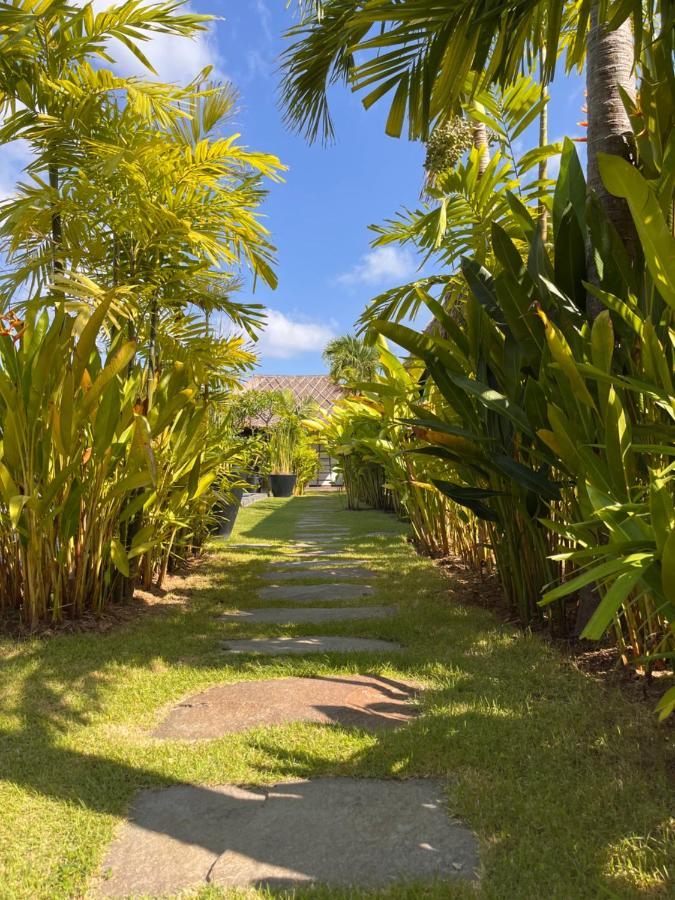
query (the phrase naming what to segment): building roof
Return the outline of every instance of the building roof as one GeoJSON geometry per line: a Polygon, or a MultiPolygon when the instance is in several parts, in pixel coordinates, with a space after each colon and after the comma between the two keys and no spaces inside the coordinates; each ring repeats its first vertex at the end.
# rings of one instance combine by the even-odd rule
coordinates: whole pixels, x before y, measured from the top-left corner
{"type": "Polygon", "coordinates": [[[253,375],[243,386],[245,390],[272,391],[291,391],[298,401],[313,400],[323,408],[331,408],[333,404],[344,396],[344,390],[327,375],[253,375]]]}
{"type": "MultiPolygon", "coordinates": [[[[313,400],[324,412],[330,412],[334,404],[345,396],[345,390],[334,382],[328,375],[254,375],[243,384],[243,390],[269,391],[291,391],[297,401],[313,400]]],[[[260,427],[270,423],[265,423],[261,420],[251,420],[250,425],[254,427],[260,427]]]]}

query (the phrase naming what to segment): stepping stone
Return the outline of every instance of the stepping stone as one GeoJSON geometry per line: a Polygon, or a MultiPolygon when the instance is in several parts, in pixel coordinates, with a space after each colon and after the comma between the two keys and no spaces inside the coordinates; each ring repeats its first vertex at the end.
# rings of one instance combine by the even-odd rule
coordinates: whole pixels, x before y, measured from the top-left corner
{"type": "Polygon", "coordinates": [[[295,530],[306,532],[338,533],[342,534],[349,533],[350,529],[342,526],[320,525],[297,525],[295,530]]]}
{"type": "Polygon", "coordinates": [[[276,607],[247,610],[238,610],[232,613],[224,614],[218,617],[222,621],[244,624],[251,623],[283,624],[308,622],[313,623],[375,619],[384,618],[395,615],[396,607],[380,606],[366,606],[364,607],[318,607],[280,608],[276,607]]]}
{"type": "Polygon", "coordinates": [[[311,565],[314,569],[333,569],[350,568],[354,566],[367,564],[368,560],[345,557],[341,559],[332,560],[322,557],[315,560],[308,558],[290,561],[284,560],[275,560],[267,563],[268,567],[287,569],[296,568],[306,568],[311,565]]]}
{"type": "Polygon", "coordinates": [[[270,543],[257,543],[235,544],[226,543],[226,548],[229,549],[243,550],[264,549],[273,549],[274,545],[270,543]]]}
{"type": "Polygon", "coordinates": [[[383,640],[333,636],[310,636],[294,638],[264,638],[224,641],[221,646],[227,651],[236,654],[258,654],[271,656],[284,655],[298,655],[339,652],[349,653],[356,652],[371,652],[376,653],[398,651],[402,649],[400,644],[383,640]]]}
{"type": "Polygon", "coordinates": [[[328,579],[333,578],[350,580],[351,579],[367,578],[373,575],[372,571],[363,567],[353,566],[345,566],[341,567],[322,567],[299,569],[294,569],[293,571],[264,573],[262,577],[267,580],[276,581],[291,581],[301,579],[328,579]]]}
{"type": "Polygon", "coordinates": [[[289,600],[297,602],[312,602],[318,600],[329,601],[339,601],[357,599],[373,593],[373,587],[368,585],[361,585],[334,583],[326,583],[311,585],[275,585],[263,588],[258,592],[261,600],[289,600]]]}
{"type": "Polygon", "coordinates": [[[155,738],[190,741],[214,739],[226,734],[246,731],[254,727],[279,725],[302,721],[332,724],[374,731],[399,727],[415,717],[419,711],[412,703],[420,689],[418,685],[371,675],[349,675],[312,678],[295,677],[241,682],[216,686],[188,698],[173,708],[153,733],[155,738]]]}
{"type": "Polygon", "coordinates": [[[246,789],[230,785],[219,786],[177,785],[138,794],[101,867],[110,877],[98,880],[98,893],[110,897],[175,895],[211,884],[223,888],[295,889],[316,883],[335,888],[385,889],[397,884],[476,879],[479,861],[476,837],[462,823],[448,815],[442,781],[433,779],[385,780],[336,777],[283,783],[268,787],[246,789]]]}
{"type": "Polygon", "coordinates": [[[294,558],[311,556],[312,557],[342,557],[345,551],[344,548],[338,548],[318,547],[307,544],[297,544],[291,546],[288,551],[289,555],[294,558]]]}
{"type": "Polygon", "coordinates": [[[309,542],[310,541],[300,542],[301,549],[310,550],[325,550],[333,552],[342,552],[350,550],[352,545],[341,540],[331,539],[322,539],[309,542]]]}

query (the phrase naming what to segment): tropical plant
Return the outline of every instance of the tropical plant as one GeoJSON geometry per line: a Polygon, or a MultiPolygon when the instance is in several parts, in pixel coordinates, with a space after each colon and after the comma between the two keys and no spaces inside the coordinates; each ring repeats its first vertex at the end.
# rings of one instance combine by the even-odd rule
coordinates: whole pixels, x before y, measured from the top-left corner
{"type": "Polygon", "coordinates": [[[329,375],[336,384],[346,385],[361,381],[370,381],[376,373],[378,362],[378,355],[376,350],[360,338],[353,335],[344,335],[330,341],[323,352],[323,359],[329,367],[329,375]]]}
{"type": "Polygon", "coordinates": [[[306,431],[295,453],[292,467],[296,478],[295,495],[302,495],[312,480],[316,477],[319,470],[319,455],[316,446],[312,442],[308,433],[306,431]]]}
{"type": "Polygon", "coordinates": [[[275,418],[270,427],[265,462],[265,469],[268,474],[296,474],[297,455],[302,446],[306,430],[305,420],[317,411],[317,404],[312,401],[299,401],[290,390],[280,391],[274,407],[275,418]]]}
{"type": "MultiPolygon", "coordinates": [[[[426,186],[429,207],[384,224],[377,242],[412,242],[429,254],[447,253],[444,261],[458,270],[396,289],[375,300],[361,322],[395,341],[423,364],[417,410],[394,446],[442,459],[454,477],[432,480],[438,491],[485,521],[505,592],[524,620],[535,618],[542,604],[554,603],[556,625],[565,627],[562,598],[592,586],[597,594],[578,621],[586,637],[597,637],[613,626],[624,657],[642,665],[673,657],[671,580],[673,395],[672,240],[672,130],[672,9],[671,4],[510,2],[495,4],[450,3],[439,6],[424,0],[328,0],[306,11],[284,60],[287,120],[313,138],[332,133],[326,90],[330,82],[344,79],[364,95],[367,108],[391,91],[387,133],[399,136],[407,119],[409,137],[430,139],[428,158],[434,167],[426,186]],[[539,59],[542,84],[537,101],[545,113],[546,90],[563,51],[568,68],[586,64],[588,103],[588,189],[571,143],[566,146],[555,194],[549,201],[544,168],[548,151],[538,147],[533,160],[516,158],[500,118],[517,112],[522,61],[539,59]],[[485,150],[473,148],[472,120],[501,137],[499,154],[511,164],[503,171],[513,181],[493,190],[485,150]],[[514,192],[524,161],[540,164],[536,218],[531,196],[514,192]],[[399,323],[424,305],[435,321],[423,334],[399,323]],[[474,218],[474,204],[464,206],[462,192],[485,203],[485,213],[474,218]],[[640,95],[635,99],[635,72],[641,77],[640,95]],[[405,445],[414,435],[418,448],[405,445]]],[[[528,123],[535,95],[522,104],[522,121],[528,123]]],[[[675,703],[672,695],[661,704],[665,715],[675,703]]]]}
{"type": "MultiPolygon", "coordinates": [[[[137,378],[123,380],[119,377],[133,359],[136,345],[121,338],[112,345],[106,359],[97,347],[101,323],[116,294],[96,291],[97,311],[89,317],[67,315],[61,305],[52,318],[35,306],[29,307],[23,320],[14,315],[0,339],[0,543],[4,575],[0,587],[0,609],[3,613],[18,612],[31,628],[42,619],[78,615],[87,610],[99,613],[114,591],[118,564],[125,553],[119,540],[118,523],[128,495],[152,482],[152,470],[143,439],[144,421],[134,410],[137,378]]],[[[139,545],[132,542],[128,550],[133,556],[139,545]]]]}
{"type": "Polygon", "coordinates": [[[2,474],[0,553],[12,572],[0,601],[4,612],[18,611],[32,628],[41,620],[101,610],[110,599],[128,597],[140,572],[146,584],[163,578],[173,559],[201,545],[211,521],[213,504],[237,481],[237,443],[225,424],[227,404],[254,360],[241,337],[219,337],[211,325],[216,315],[253,337],[263,318],[260,305],[237,303],[238,273],[244,265],[273,287],[273,249],[257,212],[264,196],[263,179],[277,179],[280,166],[276,158],[245,149],[224,132],[236,98],[231,86],[209,83],[206,70],[185,87],[164,85],[154,79],[124,78],[107,69],[112,41],[124,43],[147,66],[139,45],[153,32],[191,36],[206,27],[210,17],[181,12],[182,2],[123,2],[102,13],[59,0],[46,4],[20,0],[0,6],[0,142],[25,139],[34,156],[14,196],[0,205],[0,241],[9,264],[0,292],[0,310],[8,310],[0,368],[4,391],[0,407],[2,474]],[[62,358],[64,368],[45,372],[46,359],[62,358]]]}
{"type": "Polygon", "coordinates": [[[675,250],[662,209],[671,201],[653,190],[636,170],[617,157],[600,157],[608,189],[625,197],[634,215],[647,266],[639,277],[627,263],[627,255],[597,202],[586,203],[583,176],[571,143],[566,146],[553,206],[554,241],[550,260],[532,219],[520,237],[529,237],[528,265],[500,226],[493,226],[493,243],[497,271],[493,274],[475,260],[464,259],[462,272],[470,291],[462,311],[464,330],[429,296],[427,302],[441,326],[443,337],[379,319],[371,324],[422,360],[446,403],[419,416],[410,424],[431,453],[452,462],[459,479],[435,483],[439,490],[491,524],[491,540],[506,593],[525,620],[536,616],[537,601],[553,602],[590,584],[598,585],[602,598],[584,629],[584,637],[597,638],[613,624],[624,656],[633,662],[673,652],[672,599],[669,595],[673,483],[669,448],[673,441],[672,320],[673,276],[667,262],[675,250]],[[586,240],[592,243],[599,286],[587,281],[586,240]],[[586,310],[585,293],[590,290],[607,310],[595,319],[586,310]],[[566,584],[546,592],[547,583],[564,578],[566,584]]]}
{"type": "Polygon", "coordinates": [[[467,89],[510,85],[521,73],[523,61],[540,58],[543,83],[551,82],[563,51],[567,70],[580,69],[586,60],[589,143],[589,183],[621,237],[629,241],[633,229],[624,206],[605,192],[594,160],[601,151],[631,157],[630,124],[622,102],[622,92],[634,92],[634,64],[641,59],[643,46],[662,45],[668,57],[672,51],[673,4],[656,0],[643,2],[556,0],[512,0],[496,3],[449,2],[439,5],[431,0],[323,0],[315,4],[303,4],[302,21],[288,32],[293,42],[285,54],[283,88],[287,122],[313,139],[334,133],[327,98],[328,85],[342,80],[363,93],[366,108],[391,94],[386,133],[399,137],[407,120],[409,138],[427,140],[434,126],[452,119],[467,89]]]}

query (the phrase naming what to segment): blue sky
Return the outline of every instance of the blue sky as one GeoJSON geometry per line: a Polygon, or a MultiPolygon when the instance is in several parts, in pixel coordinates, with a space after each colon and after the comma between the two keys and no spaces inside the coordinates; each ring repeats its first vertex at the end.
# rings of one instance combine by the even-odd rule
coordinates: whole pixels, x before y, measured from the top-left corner
{"type": "MultiPolygon", "coordinates": [[[[282,33],[293,21],[293,11],[286,8],[286,0],[191,0],[191,9],[220,16],[208,36],[195,42],[159,36],[147,50],[160,76],[167,81],[185,81],[208,63],[238,87],[241,97],[233,127],[242,134],[242,142],[253,148],[276,154],[289,168],[283,184],[273,185],[264,210],[278,253],[279,288],[275,291],[260,287],[249,298],[269,307],[269,326],[259,342],[260,371],[268,373],[317,373],[325,370],[320,353],[330,337],[348,332],[370,298],[387,288],[413,279],[417,263],[411,253],[391,248],[371,251],[369,225],[392,215],[399,207],[417,205],[422,182],[424,146],[385,136],[386,101],[365,112],[358,97],[341,86],[331,93],[337,140],[333,146],[310,145],[284,127],[278,101],[278,55],[286,44],[282,33]]],[[[552,87],[549,111],[551,140],[579,133],[584,84],[578,77],[565,78],[562,72],[552,87]]],[[[0,169],[0,194],[8,189],[22,160],[21,148],[4,148],[0,169]]],[[[118,57],[121,70],[139,69],[123,50],[118,57]]],[[[96,6],[107,7],[107,0],[96,0],[96,6]]]]}
{"type": "MultiPolygon", "coordinates": [[[[424,146],[384,135],[386,101],[365,112],[358,97],[342,86],[332,91],[332,107],[336,128],[336,142],[333,146],[308,145],[303,138],[285,130],[278,104],[278,55],[286,44],[282,32],[294,21],[283,0],[193,0],[193,9],[217,13],[226,19],[216,24],[212,46],[222,71],[236,83],[242,95],[237,121],[247,145],[277,154],[289,168],[284,184],[273,187],[265,210],[278,251],[279,288],[275,291],[258,290],[255,297],[271,309],[268,330],[260,343],[262,373],[312,373],[324,371],[320,347],[329,335],[348,332],[370,298],[382,290],[413,278],[417,264],[412,254],[392,248],[371,251],[369,225],[392,215],[399,207],[417,205],[423,176],[424,146]]],[[[583,82],[577,77],[567,80],[561,76],[553,87],[549,110],[551,140],[581,131],[576,124],[582,116],[583,82]]]]}

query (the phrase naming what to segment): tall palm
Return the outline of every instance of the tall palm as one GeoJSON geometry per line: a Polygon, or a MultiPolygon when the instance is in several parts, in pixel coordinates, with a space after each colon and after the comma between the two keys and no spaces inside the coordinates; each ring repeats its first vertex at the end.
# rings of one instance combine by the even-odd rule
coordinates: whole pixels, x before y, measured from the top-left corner
{"type": "Polygon", "coordinates": [[[332,136],[333,128],[327,100],[327,86],[341,80],[366,93],[363,102],[367,108],[389,93],[392,98],[385,131],[395,137],[401,134],[406,120],[410,139],[426,139],[433,125],[453,114],[470,75],[483,83],[508,83],[516,77],[525,58],[533,59],[538,49],[544,48],[543,81],[552,80],[560,53],[565,49],[567,68],[580,67],[588,53],[589,186],[598,193],[608,216],[631,247],[631,231],[622,202],[616,203],[604,193],[595,161],[599,151],[629,155],[629,123],[620,112],[620,89],[633,90],[632,67],[640,48],[631,37],[661,23],[660,40],[669,41],[672,22],[671,4],[665,0],[592,2],[574,0],[447,0],[442,5],[432,0],[322,0],[314,11],[307,11],[301,23],[288,32],[295,41],[285,54],[283,88],[287,122],[312,138],[332,136]]]}
{"type": "Polygon", "coordinates": [[[366,344],[364,340],[352,335],[344,335],[329,342],[324,351],[323,357],[329,368],[330,376],[336,383],[344,385],[357,382],[371,381],[377,372],[379,361],[379,354],[376,347],[366,344]]]}

